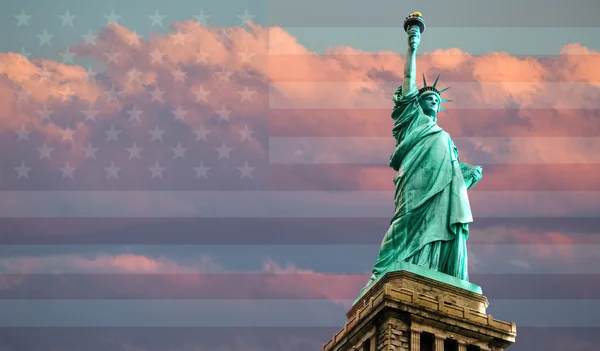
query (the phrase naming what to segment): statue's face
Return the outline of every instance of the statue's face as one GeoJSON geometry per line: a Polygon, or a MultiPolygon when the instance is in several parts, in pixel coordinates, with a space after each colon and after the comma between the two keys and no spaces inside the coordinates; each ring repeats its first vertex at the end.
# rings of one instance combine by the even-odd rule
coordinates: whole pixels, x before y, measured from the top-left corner
{"type": "Polygon", "coordinates": [[[436,115],[439,109],[439,102],[440,104],[438,97],[434,94],[427,94],[420,98],[419,102],[425,114],[432,117],[436,115]]]}

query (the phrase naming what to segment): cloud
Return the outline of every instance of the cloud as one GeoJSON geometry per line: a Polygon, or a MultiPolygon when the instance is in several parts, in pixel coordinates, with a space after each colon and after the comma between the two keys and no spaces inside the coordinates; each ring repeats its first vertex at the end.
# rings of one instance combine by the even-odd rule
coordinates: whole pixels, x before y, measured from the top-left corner
{"type": "Polygon", "coordinates": [[[288,283],[282,285],[280,280],[274,280],[274,284],[269,284],[268,290],[278,292],[290,296],[296,295],[299,299],[305,296],[309,296],[322,295],[322,298],[343,306],[347,308],[351,307],[351,303],[346,299],[340,299],[341,296],[347,296],[349,291],[357,291],[361,288],[360,281],[364,279],[363,286],[367,281],[366,276],[360,276],[356,279],[343,275],[328,275],[311,270],[298,268],[293,263],[287,263],[284,267],[271,260],[264,261],[264,269],[267,273],[286,275],[293,275],[293,279],[288,279],[288,283]],[[326,289],[322,288],[327,285],[326,289]]]}
{"type": "MultiPolygon", "coordinates": [[[[382,133],[391,128],[389,116],[389,111],[375,112],[371,119],[358,112],[347,112],[343,126],[337,119],[312,121],[309,111],[295,109],[285,112],[282,118],[266,123],[263,113],[274,100],[290,101],[295,106],[316,106],[331,101],[350,110],[377,101],[390,105],[389,96],[382,93],[381,82],[401,81],[404,57],[389,51],[372,53],[345,46],[332,47],[323,55],[309,51],[282,28],[251,25],[249,30],[240,27],[216,29],[208,29],[192,21],[174,23],[169,34],[157,34],[136,43],[132,31],[116,23],[103,28],[95,45],[77,44],[70,49],[80,57],[104,63],[103,71],[92,77],[82,66],[67,65],[44,59],[28,60],[15,52],[0,55],[1,68],[4,75],[0,88],[7,92],[0,116],[0,130],[8,134],[24,125],[39,135],[38,139],[56,143],[57,152],[67,151],[67,156],[59,160],[63,165],[66,158],[81,168],[85,164],[83,149],[89,142],[106,142],[104,131],[114,124],[123,138],[148,138],[148,131],[161,122],[175,119],[174,111],[181,107],[186,115],[169,133],[175,133],[171,140],[180,139],[201,124],[219,123],[216,111],[224,107],[231,111],[231,122],[223,127],[211,128],[211,138],[232,143],[240,138],[237,131],[248,125],[255,129],[258,142],[244,144],[244,151],[256,157],[266,157],[267,136],[278,132],[278,123],[292,125],[308,134],[328,131],[335,136],[336,130],[355,130],[355,134],[382,133]],[[134,106],[142,111],[141,123],[127,123],[127,114],[134,106]],[[91,105],[98,113],[97,123],[84,121],[83,110],[91,105]],[[323,82],[340,82],[336,89],[324,93],[314,87],[323,82]],[[38,111],[45,105],[53,111],[51,122],[41,121],[38,111]],[[240,92],[247,88],[255,92],[252,103],[240,102],[240,92]],[[64,140],[64,128],[75,128],[74,141],[64,140]],[[195,93],[201,86],[209,93],[206,101],[197,98],[195,93]],[[26,101],[19,101],[21,88],[28,92],[26,101]],[[291,84],[268,86],[279,82],[298,82],[291,84]]],[[[552,123],[526,106],[544,101],[548,108],[558,112],[564,106],[597,106],[599,73],[596,69],[600,54],[579,44],[564,46],[560,54],[550,58],[516,57],[503,53],[474,56],[459,49],[437,50],[418,57],[418,68],[431,80],[439,73],[443,74],[441,82],[475,82],[467,87],[448,90],[448,97],[460,102],[501,103],[521,106],[510,118],[495,122],[484,117],[494,111],[481,111],[485,124],[476,124],[472,133],[486,134],[488,130],[520,135],[522,129],[538,130],[540,124],[552,123]],[[548,83],[577,82],[583,84],[562,87],[548,83]]],[[[104,152],[115,154],[115,161],[129,163],[127,154],[108,143],[104,152]]],[[[446,129],[464,129],[460,115],[446,121],[441,115],[441,122],[446,129]]],[[[533,145],[526,153],[543,155],[543,145],[533,145]]],[[[61,165],[57,157],[45,163],[52,170],[61,165]]],[[[138,176],[148,179],[148,170],[142,167],[138,176]]],[[[564,152],[576,156],[586,150],[569,150],[564,152]]],[[[369,145],[360,145],[362,152],[369,153],[369,145]]],[[[574,123],[590,123],[585,119],[577,119],[574,123]]],[[[467,160],[471,151],[467,148],[464,152],[467,160]]],[[[472,146],[480,152],[487,152],[476,145],[472,146]]],[[[11,163],[19,164],[15,155],[11,163]]],[[[513,154],[524,150],[509,150],[513,154]]]]}
{"type": "Polygon", "coordinates": [[[186,265],[176,262],[169,258],[155,257],[129,253],[111,254],[99,252],[93,255],[85,254],[68,254],[39,257],[33,256],[23,256],[0,259],[0,268],[4,271],[13,274],[33,274],[48,273],[59,274],[77,272],[77,274],[92,274],[96,273],[109,274],[192,274],[202,273],[209,274],[222,272],[223,268],[214,262],[207,255],[199,255],[198,259],[194,261],[193,265],[186,265]]]}
{"type": "MultiPolygon", "coordinates": [[[[131,45],[132,31],[120,25],[109,25],[101,31],[96,45],[77,45],[71,48],[79,57],[103,62],[104,66],[98,74],[91,76],[84,67],[42,59],[29,60],[16,53],[0,53],[0,142],[9,172],[24,159],[39,161],[38,148],[45,142],[53,145],[57,156],[36,165],[37,174],[59,174],[36,185],[44,189],[61,189],[63,183],[57,169],[67,161],[80,170],[77,179],[79,188],[119,189],[103,183],[106,177],[101,167],[90,168],[83,150],[89,143],[100,146],[104,161],[112,158],[118,165],[129,165],[126,189],[138,187],[153,189],[147,167],[156,159],[165,159],[169,167],[177,167],[166,144],[175,145],[180,139],[188,143],[198,162],[209,159],[214,167],[236,172],[246,159],[267,159],[269,138],[286,128],[324,135],[390,135],[389,109],[367,109],[367,114],[352,109],[379,104],[392,107],[388,87],[382,88],[382,83],[396,83],[402,78],[403,56],[388,51],[372,53],[345,46],[333,47],[324,55],[311,52],[282,28],[251,25],[249,30],[242,28],[207,29],[190,21],[173,24],[171,33],[140,40],[140,45],[131,45]],[[144,141],[144,167],[134,164],[121,143],[110,143],[105,133],[112,125],[120,131],[119,138],[144,141]],[[219,166],[215,149],[222,143],[233,145],[244,156],[235,156],[231,166],[219,166]],[[300,109],[304,106],[318,106],[332,102],[350,111],[341,113],[343,119],[326,119],[330,111],[300,109]],[[14,150],[14,132],[23,125],[33,132],[30,145],[14,150]],[[273,112],[282,115],[273,121],[265,117],[273,98],[300,108],[273,112]],[[164,143],[150,142],[149,130],[159,125],[168,128],[164,143]],[[190,132],[201,125],[210,126],[209,143],[198,142],[190,132]],[[255,130],[254,143],[241,143],[239,132],[246,124],[255,130]],[[338,89],[323,92],[314,89],[319,83],[339,82],[338,89]],[[95,121],[85,120],[84,110],[90,107],[97,111],[95,121]],[[241,101],[244,87],[255,91],[251,101],[241,101]],[[129,119],[133,106],[143,111],[139,121],[129,119]],[[218,111],[224,108],[230,111],[230,122],[220,118],[218,111]],[[75,130],[73,141],[64,138],[66,127],[75,130]],[[44,106],[53,111],[48,121],[41,117],[44,106]],[[197,93],[200,87],[209,92],[206,101],[197,93]],[[174,113],[179,107],[187,113],[179,120],[174,113]],[[293,83],[273,86],[273,82],[293,83]],[[320,113],[324,118],[314,119],[320,113]]],[[[492,119],[499,109],[481,110],[481,119],[456,115],[451,119],[440,118],[444,128],[477,135],[524,136],[528,130],[549,132],[546,126],[568,116],[577,116],[569,126],[568,136],[575,136],[600,127],[592,122],[597,114],[591,109],[599,103],[600,53],[576,43],[564,47],[558,55],[546,58],[516,57],[503,53],[474,56],[459,49],[440,50],[418,57],[418,68],[431,80],[441,72],[441,85],[447,82],[470,83],[459,89],[450,89],[446,96],[460,103],[507,105],[513,112],[501,119],[492,119]],[[529,107],[541,104],[547,109],[540,112],[529,107]]],[[[103,269],[118,272],[150,272],[173,271],[190,272],[189,268],[169,261],[125,254],[47,261],[37,258],[18,261],[24,272],[49,263],[59,271],[63,265],[75,264],[83,270],[103,269]]],[[[390,189],[391,171],[377,170],[377,177],[360,168],[356,173],[339,170],[322,175],[309,171],[290,172],[290,184],[312,183],[349,189],[365,187],[390,189]]],[[[297,283],[276,288],[312,289],[302,285],[302,274],[320,273],[266,261],[266,271],[300,273],[297,283]]],[[[546,144],[541,142],[526,148],[510,148],[502,158],[524,154],[542,157],[546,144]]],[[[193,207],[185,203],[149,204],[142,196],[124,199],[132,207],[170,206],[192,211],[193,207]]],[[[584,163],[589,160],[585,148],[568,148],[552,157],[564,158],[571,155],[576,162],[584,163]]],[[[462,153],[467,160],[478,152],[498,156],[476,143],[462,153]]],[[[364,143],[356,146],[364,155],[373,151],[374,146],[364,143]]],[[[330,282],[332,296],[349,287],[330,282]]],[[[216,179],[213,189],[226,189],[227,182],[216,179]]],[[[565,239],[556,233],[548,236],[559,241],[565,239]]],[[[227,181],[240,178],[240,173],[234,173],[227,181]]],[[[590,172],[588,182],[598,177],[590,172]]],[[[195,182],[187,188],[197,190],[195,182]]],[[[9,190],[16,183],[7,182],[9,190]]]]}

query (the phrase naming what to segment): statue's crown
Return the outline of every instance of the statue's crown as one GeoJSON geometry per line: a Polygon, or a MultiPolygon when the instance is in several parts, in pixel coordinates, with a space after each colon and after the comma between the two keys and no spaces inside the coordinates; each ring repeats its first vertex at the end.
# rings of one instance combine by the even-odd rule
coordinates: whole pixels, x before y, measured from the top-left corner
{"type": "Polygon", "coordinates": [[[450,102],[453,100],[447,100],[440,97],[442,93],[450,88],[450,86],[447,87],[439,91],[436,87],[440,76],[438,73],[438,76],[432,86],[428,86],[426,80],[424,73],[423,75],[423,87],[419,89],[419,96],[431,94],[435,94],[438,98],[440,102],[439,105],[439,110],[441,111],[445,111],[445,109],[440,105],[444,102],[450,102]]]}

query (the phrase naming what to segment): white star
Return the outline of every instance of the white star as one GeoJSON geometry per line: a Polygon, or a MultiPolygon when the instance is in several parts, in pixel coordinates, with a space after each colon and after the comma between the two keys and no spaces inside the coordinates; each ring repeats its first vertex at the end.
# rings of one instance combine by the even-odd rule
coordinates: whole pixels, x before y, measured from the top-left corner
{"type": "Polygon", "coordinates": [[[17,97],[17,103],[23,101],[29,101],[29,91],[26,90],[24,86],[21,86],[21,88],[17,93],[16,91],[17,97]]]}
{"type": "Polygon", "coordinates": [[[147,168],[152,172],[151,179],[152,179],[156,177],[163,179],[162,173],[165,169],[165,167],[160,167],[158,161],[156,161],[154,165],[154,166],[147,168]]]}
{"type": "Polygon", "coordinates": [[[36,36],[40,39],[40,43],[39,46],[43,46],[41,45],[46,44],[49,46],[51,46],[51,42],[50,41],[53,37],[53,35],[48,34],[46,28],[44,28],[44,30],[43,34],[36,36]]]}
{"type": "Polygon", "coordinates": [[[105,91],[104,93],[107,97],[107,103],[109,103],[114,100],[114,101],[118,103],[119,102],[118,98],[120,94],[120,92],[115,89],[114,85],[111,85],[111,89],[109,91],[105,91]]]}
{"type": "Polygon", "coordinates": [[[181,122],[185,123],[185,114],[187,114],[187,111],[183,110],[182,109],[180,105],[179,105],[176,110],[172,110],[172,112],[175,117],[174,116],[174,121],[180,120],[181,122]]]}
{"type": "Polygon", "coordinates": [[[186,39],[188,35],[183,33],[182,33],[180,29],[178,29],[176,34],[171,34],[171,38],[173,39],[173,46],[178,45],[178,44],[184,46],[185,46],[185,39],[186,39]]]}
{"type": "Polygon", "coordinates": [[[183,159],[185,159],[184,152],[188,150],[187,148],[182,148],[182,146],[180,142],[179,141],[176,148],[171,148],[171,149],[174,153],[174,155],[173,159],[179,158],[180,157],[183,159]]]}
{"type": "Polygon", "coordinates": [[[46,64],[42,66],[42,71],[38,73],[39,78],[40,82],[44,81],[48,83],[50,83],[50,78],[52,77],[53,73],[47,70],[46,64]]]}
{"type": "Polygon", "coordinates": [[[247,160],[244,165],[244,166],[238,168],[241,172],[241,178],[247,177],[251,179],[252,177],[252,172],[255,168],[256,167],[251,167],[249,166],[247,160]]]}
{"type": "Polygon", "coordinates": [[[84,44],[85,46],[90,45],[96,45],[96,40],[98,37],[97,35],[93,34],[91,28],[90,29],[89,27],[88,32],[87,34],[80,35],[84,38],[85,42],[84,44]]]}
{"type": "Polygon", "coordinates": [[[152,58],[151,64],[154,64],[155,62],[162,63],[163,57],[166,54],[161,52],[160,51],[158,48],[155,48],[154,52],[151,52],[150,55],[152,58]]]}
{"type": "Polygon", "coordinates": [[[92,68],[89,65],[87,71],[86,69],[85,77],[85,81],[88,82],[95,82],[95,77],[98,73],[99,72],[94,72],[92,68]]]}
{"type": "Polygon", "coordinates": [[[113,124],[111,124],[110,130],[106,130],[105,132],[107,135],[107,142],[113,139],[116,141],[118,141],[117,135],[122,132],[120,131],[122,130],[115,130],[113,124]]]}
{"type": "Polygon", "coordinates": [[[211,91],[205,90],[204,90],[203,86],[200,86],[200,88],[192,91],[196,96],[196,103],[199,103],[200,101],[201,100],[205,102],[209,102],[207,101],[207,97],[210,92],[211,91]]]}
{"type": "Polygon", "coordinates": [[[151,26],[158,25],[162,27],[163,26],[162,21],[163,20],[165,16],[158,13],[158,10],[155,10],[155,13],[152,15],[147,16],[152,20],[151,26]]]}
{"type": "Polygon", "coordinates": [[[42,148],[38,148],[36,149],[40,152],[40,156],[39,159],[46,158],[50,159],[51,158],[50,153],[55,149],[53,148],[48,147],[46,142],[45,141],[42,148]]]}
{"type": "Polygon", "coordinates": [[[111,10],[111,13],[108,15],[103,16],[107,19],[107,24],[109,25],[114,23],[116,24],[121,17],[120,15],[116,15],[114,11],[115,10],[111,10]]]}
{"type": "Polygon", "coordinates": [[[222,106],[221,110],[217,110],[216,112],[219,116],[219,120],[229,121],[230,115],[232,111],[226,109],[225,105],[222,105],[222,106]]]}
{"type": "Polygon", "coordinates": [[[91,142],[89,142],[87,147],[88,148],[84,149],[85,154],[85,158],[84,159],[92,158],[96,159],[95,153],[98,151],[98,148],[93,148],[91,142]]]}
{"type": "Polygon", "coordinates": [[[69,85],[68,84],[65,88],[65,90],[59,92],[60,95],[62,95],[62,99],[61,100],[62,102],[71,101],[76,92],[71,90],[70,89],[69,85]]]}
{"type": "Polygon", "coordinates": [[[137,70],[137,67],[135,66],[127,72],[127,74],[129,77],[129,84],[131,84],[133,80],[134,81],[139,82],[137,83],[141,84],[140,78],[142,74],[142,72],[137,70]]]}
{"type": "Polygon", "coordinates": [[[252,141],[252,134],[255,132],[248,128],[248,127],[247,123],[244,128],[244,129],[238,131],[241,135],[241,141],[247,140],[252,141]]]}
{"type": "Polygon", "coordinates": [[[180,67],[178,65],[177,67],[173,72],[172,70],[172,74],[174,77],[174,82],[176,82],[180,81],[185,84],[186,72],[182,71],[180,67]]]}
{"type": "Polygon", "coordinates": [[[62,175],[61,179],[67,177],[74,179],[73,172],[73,171],[77,169],[78,168],[72,167],[71,167],[68,161],[67,161],[64,167],[58,168],[62,171],[62,175]]]}
{"type": "Polygon", "coordinates": [[[61,27],[67,25],[67,24],[71,26],[71,27],[75,26],[73,24],[73,19],[77,17],[78,16],[73,15],[72,16],[67,8],[65,15],[59,15],[59,16],[62,20],[62,22],[61,27]]]}
{"type": "Polygon", "coordinates": [[[24,163],[23,161],[19,167],[14,167],[14,168],[18,173],[18,179],[22,177],[29,179],[28,172],[33,169],[30,167],[26,167],[24,163]]]}
{"type": "Polygon", "coordinates": [[[218,153],[218,159],[225,158],[229,159],[229,153],[234,149],[232,148],[227,148],[227,147],[224,142],[221,147],[215,149],[218,153]]]}
{"type": "Polygon", "coordinates": [[[252,102],[252,98],[256,92],[256,91],[253,90],[249,90],[247,86],[244,87],[246,88],[242,91],[238,91],[239,94],[241,94],[241,98],[240,102],[243,102],[247,100],[251,102],[252,102]]]}
{"type": "Polygon", "coordinates": [[[153,103],[156,99],[157,100],[162,103],[163,101],[162,96],[165,92],[160,90],[157,85],[151,93],[152,98],[151,100],[153,103]]]}
{"type": "Polygon", "coordinates": [[[29,18],[30,20],[32,16],[30,15],[26,15],[23,9],[19,15],[14,15],[14,17],[18,20],[17,27],[19,27],[22,25],[29,27],[29,22],[28,24],[29,18]]]}
{"type": "Polygon", "coordinates": [[[142,44],[140,42],[141,36],[138,34],[137,33],[135,29],[134,29],[132,33],[127,35],[127,37],[129,40],[129,46],[134,46],[134,45],[138,46],[142,44]]]}
{"type": "Polygon", "coordinates": [[[62,141],[71,140],[69,141],[74,142],[73,135],[75,132],[75,130],[73,130],[68,127],[67,128],[61,131],[62,135],[62,141]]]}
{"type": "Polygon", "coordinates": [[[205,167],[203,164],[203,162],[200,162],[200,166],[192,168],[196,171],[196,179],[200,178],[201,177],[208,178],[207,173],[208,169],[209,171],[211,167],[205,167]]]}
{"type": "Polygon", "coordinates": [[[133,122],[131,121],[136,120],[141,123],[140,116],[143,111],[137,109],[136,105],[134,105],[132,109],[132,110],[126,112],[129,114],[130,118],[129,117],[129,122],[133,122]]]}
{"type": "Polygon", "coordinates": [[[241,52],[237,54],[241,57],[242,63],[249,63],[251,62],[251,58],[256,54],[248,51],[248,48],[246,44],[244,52],[241,52]]]}
{"type": "Polygon", "coordinates": [[[31,53],[26,52],[25,48],[23,46],[20,53],[21,56],[23,57],[19,57],[19,62],[23,62],[27,61],[30,56],[31,56],[31,53]]]}
{"type": "Polygon", "coordinates": [[[131,159],[135,157],[139,159],[141,159],[140,156],[140,152],[144,149],[138,147],[134,141],[132,148],[126,148],[130,155],[129,154],[129,159],[131,159]]]}
{"type": "Polygon", "coordinates": [[[62,57],[62,63],[64,64],[69,63],[73,64],[73,59],[75,55],[75,54],[71,52],[69,48],[67,47],[64,52],[58,54],[62,57]]]}
{"type": "Polygon", "coordinates": [[[205,15],[203,11],[201,8],[200,13],[201,14],[193,16],[196,21],[206,27],[207,26],[207,22],[205,21],[211,16],[209,15],[205,15]]]}
{"type": "Polygon", "coordinates": [[[246,9],[244,14],[242,15],[238,15],[237,17],[241,19],[241,23],[240,26],[244,26],[245,25],[255,17],[257,16],[251,15],[249,14],[247,9],[246,9]]]}
{"type": "Polygon", "coordinates": [[[211,132],[210,131],[203,128],[202,124],[200,124],[199,129],[193,131],[196,135],[196,141],[203,140],[208,141],[207,138],[207,134],[211,132]]]}
{"type": "Polygon", "coordinates": [[[94,104],[89,104],[87,110],[82,110],[83,114],[84,112],[85,118],[84,122],[87,122],[89,120],[95,122],[95,116],[99,111],[92,109],[92,105],[94,104]]]}
{"type": "Polygon", "coordinates": [[[227,82],[229,82],[229,77],[231,76],[232,72],[227,72],[225,68],[223,67],[221,72],[215,72],[215,73],[218,77],[218,83],[227,82]]]}
{"type": "Polygon", "coordinates": [[[17,134],[18,138],[17,142],[24,140],[29,142],[28,136],[32,131],[25,129],[25,127],[23,123],[22,126],[20,130],[14,132],[17,134]]]}
{"type": "Polygon", "coordinates": [[[104,53],[104,57],[105,55],[108,59],[108,62],[105,62],[108,64],[112,62],[113,62],[116,64],[118,64],[118,56],[122,53],[118,52],[116,52],[114,51],[114,47],[112,44],[111,47],[110,53],[104,53]]]}
{"type": "Polygon", "coordinates": [[[164,132],[166,131],[158,129],[158,127],[157,125],[153,131],[149,131],[152,136],[151,142],[155,140],[159,140],[163,143],[162,134],[166,133],[164,132]]]}
{"type": "Polygon", "coordinates": [[[209,55],[208,53],[204,52],[203,48],[201,45],[197,53],[195,53],[197,63],[203,63],[207,64],[208,63],[207,59],[209,55]]]}
{"type": "Polygon", "coordinates": [[[118,179],[118,173],[121,169],[120,167],[116,167],[116,166],[113,161],[108,167],[103,168],[107,171],[107,179],[109,179],[113,177],[117,179],[118,179]]]}
{"type": "Polygon", "coordinates": [[[44,102],[43,109],[44,110],[39,110],[35,111],[39,114],[40,114],[40,122],[42,122],[46,119],[49,123],[51,114],[55,111],[48,109],[46,104],[44,102]]]}

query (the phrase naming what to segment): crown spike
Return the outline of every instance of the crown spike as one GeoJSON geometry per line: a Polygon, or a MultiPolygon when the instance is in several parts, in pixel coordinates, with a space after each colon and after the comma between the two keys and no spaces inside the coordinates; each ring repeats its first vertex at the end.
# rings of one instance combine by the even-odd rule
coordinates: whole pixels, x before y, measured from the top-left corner
{"type": "MultiPolygon", "coordinates": [[[[454,100],[445,99],[441,98],[441,94],[450,88],[449,86],[439,91],[436,87],[437,83],[439,82],[440,74],[436,77],[434,84],[428,87],[425,75],[423,72],[423,87],[418,90],[419,96],[423,96],[429,94],[435,94],[437,97],[440,105],[445,102],[451,102],[454,100]]],[[[443,107],[439,106],[438,112],[439,111],[447,112],[443,107]]]]}
{"type": "Polygon", "coordinates": [[[432,87],[435,88],[436,88],[436,86],[440,77],[440,74],[438,74],[437,78],[435,80],[435,82],[434,82],[432,87]]]}

